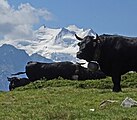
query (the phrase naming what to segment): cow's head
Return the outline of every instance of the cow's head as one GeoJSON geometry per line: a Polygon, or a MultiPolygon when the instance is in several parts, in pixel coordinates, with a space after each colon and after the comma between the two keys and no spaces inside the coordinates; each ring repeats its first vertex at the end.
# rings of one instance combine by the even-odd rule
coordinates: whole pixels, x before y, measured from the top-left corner
{"type": "Polygon", "coordinates": [[[14,89],[16,85],[16,81],[17,83],[19,79],[16,77],[10,77],[12,78],[7,77],[8,81],[10,82],[9,87],[9,89],[10,91],[14,89]]]}
{"type": "Polygon", "coordinates": [[[11,78],[7,77],[8,81],[10,82],[9,86],[9,90],[12,90],[16,88],[17,87],[23,86],[30,83],[30,80],[28,78],[24,78],[12,77],[11,78]]]}
{"type": "Polygon", "coordinates": [[[85,61],[90,62],[90,64],[89,66],[93,66],[94,68],[98,68],[98,64],[91,62],[92,61],[98,61],[100,54],[100,48],[99,50],[100,46],[100,40],[98,35],[96,33],[96,37],[92,36],[87,36],[83,38],[81,38],[76,35],[75,35],[78,40],[80,40],[79,44],[78,42],[79,50],[77,53],[77,58],[87,60],[85,61]],[[91,65],[91,63],[92,63],[94,64],[91,65]]]}
{"type": "Polygon", "coordinates": [[[9,82],[13,82],[14,81],[15,82],[19,80],[17,77],[10,77],[12,78],[7,77],[7,78],[9,82]]]}

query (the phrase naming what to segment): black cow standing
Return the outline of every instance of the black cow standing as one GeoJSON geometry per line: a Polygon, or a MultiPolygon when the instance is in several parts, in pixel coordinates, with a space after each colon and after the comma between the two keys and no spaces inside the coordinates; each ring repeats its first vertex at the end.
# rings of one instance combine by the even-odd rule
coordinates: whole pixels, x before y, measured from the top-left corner
{"type": "Polygon", "coordinates": [[[24,86],[30,83],[30,80],[28,78],[24,78],[12,77],[11,78],[7,77],[8,81],[10,82],[9,85],[9,89],[10,91],[18,87],[23,86],[24,86]]]}
{"type": "Polygon", "coordinates": [[[26,66],[26,70],[25,72],[21,72],[14,74],[11,75],[17,75],[26,73],[26,74],[30,81],[33,81],[31,82],[44,78],[48,80],[55,79],[53,78],[58,78],[59,76],[65,79],[75,80],[79,80],[94,79],[99,79],[104,78],[106,77],[104,73],[100,71],[95,72],[95,73],[90,71],[89,69],[85,68],[78,64],[75,64],[71,62],[60,62],[48,63],[44,63],[36,62],[30,61],[32,62],[28,62],[26,66]]]}
{"type": "Polygon", "coordinates": [[[87,36],[83,38],[81,38],[76,35],[75,35],[77,39],[81,40],[82,41],[78,43],[79,47],[79,51],[77,53],[77,57],[81,59],[85,59],[87,62],[92,63],[91,61],[97,61],[99,64],[102,71],[107,75],[112,77],[112,80],[114,84],[113,89],[114,92],[118,92],[121,91],[121,87],[120,83],[121,79],[121,75],[122,75],[129,71],[137,71],[137,38],[135,37],[128,37],[116,35],[108,35],[104,34],[99,36],[96,34],[96,37],[91,36],[87,36]]]}

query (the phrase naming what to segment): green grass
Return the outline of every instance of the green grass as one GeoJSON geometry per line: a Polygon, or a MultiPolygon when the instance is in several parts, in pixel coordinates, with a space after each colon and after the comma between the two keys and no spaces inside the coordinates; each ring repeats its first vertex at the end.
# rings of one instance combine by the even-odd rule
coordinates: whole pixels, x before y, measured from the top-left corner
{"type": "Polygon", "coordinates": [[[56,79],[48,81],[45,80],[37,81],[26,86],[18,88],[13,91],[9,92],[0,92],[0,120],[137,120],[137,108],[135,107],[129,108],[125,108],[119,105],[126,97],[130,97],[137,100],[137,75],[129,73],[122,77],[122,86],[123,92],[115,93],[111,90],[113,85],[111,80],[109,77],[105,79],[101,80],[74,81],[60,79],[56,79]],[[100,107],[100,103],[105,100],[115,100],[118,102],[114,103],[107,104],[103,107],[100,107]],[[95,111],[91,111],[90,109],[95,109],[95,111]]]}

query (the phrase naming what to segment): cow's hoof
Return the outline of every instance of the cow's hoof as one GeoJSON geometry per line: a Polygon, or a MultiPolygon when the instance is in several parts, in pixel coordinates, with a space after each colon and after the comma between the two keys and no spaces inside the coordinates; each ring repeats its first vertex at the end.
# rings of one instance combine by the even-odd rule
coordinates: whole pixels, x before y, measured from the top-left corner
{"type": "Polygon", "coordinates": [[[122,92],[121,88],[116,88],[118,89],[114,88],[113,87],[113,92],[122,92]]]}

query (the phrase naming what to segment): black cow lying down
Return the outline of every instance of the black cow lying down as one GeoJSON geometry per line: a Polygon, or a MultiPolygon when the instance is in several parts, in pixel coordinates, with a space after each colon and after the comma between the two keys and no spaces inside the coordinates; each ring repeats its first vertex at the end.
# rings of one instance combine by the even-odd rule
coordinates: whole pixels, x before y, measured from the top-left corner
{"type": "Polygon", "coordinates": [[[76,35],[76,38],[80,40],[81,42],[78,43],[79,47],[79,51],[77,53],[77,57],[85,60],[91,64],[93,63],[90,61],[97,61],[99,64],[102,71],[107,75],[112,77],[112,80],[114,84],[113,90],[114,92],[118,92],[121,91],[120,80],[121,82],[121,75],[122,75],[129,71],[137,71],[137,37],[128,37],[117,35],[108,35],[104,34],[99,36],[97,34],[96,37],[91,36],[87,36],[83,38],[81,38],[76,35]]]}
{"type": "Polygon", "coordinates": [[[59,76],[65,79],[75,80],[79,80],[94,79],[99,79],[104,78],[106,77],[104,73],[100,71],[98,71],[94,73],[89,70],[90,69],[85,68],[78,64],[74,64],[71,62],[60,62],[48,63],[44,63],[36,62],[30,61],[32,62],[28,62],[26,66],[26,70],[25,72],[21,72],[14,74],[11,75],[17,75],[26,73],[26,74],[29,79],[29,80],[33,82],[34,81],[39,80],[43,78],[46,78],[48,80],[56,78],[60,77],[59,76]]]}
{"type": "Polygon", "coordinates": [[[16,88],[17,87],[24,86],[30,83],[31,82],[28,78],[24,78],[12,77],[11,78],[7,77],[8,81],[10,82],[9,87],[9,89],[10,91],[16,88]]]}

